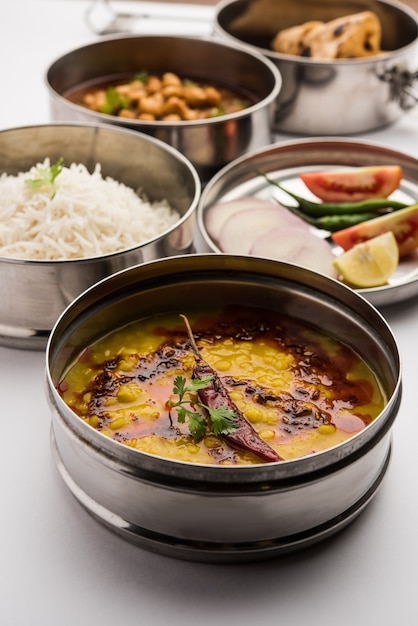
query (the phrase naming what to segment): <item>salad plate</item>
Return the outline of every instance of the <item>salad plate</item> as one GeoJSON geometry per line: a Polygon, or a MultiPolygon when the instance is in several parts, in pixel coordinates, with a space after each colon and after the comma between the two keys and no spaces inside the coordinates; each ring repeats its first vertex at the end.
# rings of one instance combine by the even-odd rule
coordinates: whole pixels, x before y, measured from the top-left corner
{"type": "MultiPolygon", "coordinates": [[[[272,200],[297,207],[294,199],[271,182],[279,183],[281,187],[308,200],[320,202],[309,190],[300,178],[301,173],[350,168],[398,165],[402,170],[402,177],[399,187],[391,194],[390,198],[408,205],[418,204],[418,160],[407,154],[370,142],[336,138],[330,139],[319,138],[296,140],[274,144],[265,149],[255,151],[232,162],[211,179],[204,189],[198,206],[196,248],[198,252],[222,252],[217,244],[208,234],[207,221],[208,209],[216,204],[252,198],[262,200],[272,200]]],[[[401,258],[397,268],[385,285],[379,287],[355,289],[377,308],[407,300],[418,295],[418,248],[413,254],[401,258]]],[[[319,229],[315,229],[317,236],[330,240],[330,233],[319,229]]],[[[332,243],[334,256],[342,254],[343,250],[332,243]]]]}

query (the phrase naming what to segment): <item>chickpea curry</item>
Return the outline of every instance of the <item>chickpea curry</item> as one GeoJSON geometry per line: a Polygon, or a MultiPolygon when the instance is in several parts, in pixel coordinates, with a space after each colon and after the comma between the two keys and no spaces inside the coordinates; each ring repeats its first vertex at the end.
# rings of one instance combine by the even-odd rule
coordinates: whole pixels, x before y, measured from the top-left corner
{"type": "Polygon", "coordinates": [[[363,429],[380,414],[387,401],[377,376],[364,359],[351,348],[315,327],[275,312],[247,307],[228,307],[221,310],[188,312],[192,339],[178,314],[168,314],[140,320],[113,332],[85,349],[64,375],[58,386],[58,391],[67,405],[92,428],[120,443],[143,452],[183,462],[223,465],[248,465],[263,462],[255,452],[235,445],[233,434],[242,427],[233,425],[234,413],[227,409],[235,406],[258,438],[272,450],[271,460],[285,461],[320,452],[344,442],[363,429]],[[217,403],[213,412],[205,403],[205,398],[213,398],[211,384],[216,381],[217,403]],[[201,358],[206,376],[195,376],[201,358]]]}
{"type": "Polygon", "coordinates": [[[167,72],[160,76],[143,72],[127,78],[118,78],[84,86],[67,95],[68,99],[93,111],[129,119],[147,122],[159,121],[174,122],[206,119],[241,111],[254,103],[248,95],[240,94],[225,87],[192,80],[188,78],[183,78],[172,72],[167,72]]]}

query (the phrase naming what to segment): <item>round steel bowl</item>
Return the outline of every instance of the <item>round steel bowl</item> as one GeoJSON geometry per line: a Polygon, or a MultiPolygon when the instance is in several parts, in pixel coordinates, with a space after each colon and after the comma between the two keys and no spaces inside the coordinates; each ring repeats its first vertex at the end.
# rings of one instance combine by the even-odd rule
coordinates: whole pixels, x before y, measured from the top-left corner
{"type": "Polygon", "coordinates": [[[369,0],[345,0],[337,2],[333,0],[286,0],[279,2],[275,0],[225,0],[217,6],[214,31],[221,39],[262,53],[275,64],[281,73],[283,84],[276,102],[275,131],[307,135],[344,135],[370,131],[395,122],[409,107],[416,105],[416,99],[410,96],[411,88],[415,81],[417,68],[418,16],[412,9],[395,1],[369,0]],[[277,53],[270,48],[271,41],[279,30],[313,20],[327,21],[364,10],[374,11],[382,23],[382,48],[386,53],[379,56],[353,59],[320,60],[277,53]]]}
{"type": "MultiPolygon", "coordinates": [[[[260,170],[274,179],[283,176],[282,182],[293,178],[302,172],[331,166],[335,168],[352,167],[370,167],[395,163],[402,167],[403,178],[398,191],[404,202],[410,205],[418,203],[418,160],[409,155],[371,142],[357,140],[353,138],[328,138],[294,139],[277,143],[237,159],[221,170],[211,179],[202,192],[199,202],[196,216],[197,226],[194,241],[195,252],[221,252],[216,242],[211,239],[206,227],[206,217],[208,209],[216,203],[231,200],[245,199],[249,197],[268,198],[274,197],[271,186],[257,174],[260,170]]],[[[409,255],[400,262],[389,283],[380,287],[365,288],[357,290],[375,306],[380,308],[415,297],[418,293],[418,255],[409,255]]]]}
{"type": "Polygon", "coordinates": [[[175,147],[193,163],[203,181],[208,180],[215,172],[232,159],[252,149],[266,145],[271,142],[274,105],[281,86],[281,77],[275,65],[259,53],[240,49],[222,42],[185,37],[155,36],[141,36],[109,37],[70,52],[54,61],[46,72],[46,82],[50,98],[50,112],[53,120],[71,120],[107,123],[136,129],[153,136],[175,147]],[[114,116],[93,112],[82,106],[72,103],[67,97],[70,92],[85,82],[104,78],[134,74],[142,70],[158,74],[173,72],[182,77],[211,82],[240,90],[251,96],[256,103],[242,111],[203,120],[174,122],[129,120],[114,116]]]}
{"type": "Polygon", "coordinates": [[[52,164],[62,156],[65,164],[82,163],[92,172],[97,162],[101,164],[103,177],[108,176],[135,189],[141,189],[151,201],[166,199],[182,215],[178,223],[157,237],[134,248],[103,256],[64,261],[20,260],[0,256],[0,344],[16,348],[44,349],[50,332],[58,317],[72,300],[91,285],[113,273],[136,264],[162,257],[191,252],[195,221],[195,213],[200,193],[200,180],[193,166],[176,150],[151,137],[120,128],[67,123],[24,127],[0,131],[0,172],[12,175],[27,171],[33,166],[49,157],[52,164]]]}
{"type": "Polygon", "coordinates": [[[52,414],[51,434],[53,455],[62,478],[75,497],[94,517],[125,538],[143,547],[167,555],[186,559],[219,562],[247,561],[280,555],[315,543],[342,529],[360,513],[376,492],[387,469],[391,448],[391,428],[401,401],[400,359],[396,342],[384,318],[363,298],[334,280],[294,266],[249,257],[203,254],[160,260],[120,272],[92,287],[68,307],[55,326],[48,343],[46,374],[47,395],[52,414]],[[217,305],[254,303],[314,324],[356,349],[375,371],[388,398],[387,406],[371,424],[344,444],[296,460],[247,466],[212,466],[179,462],[139,452],[104,436],[79,418],[63,401],[56,388],[63,373],[85,347],[108,332],[134,320],[167,311],[179,313],[179,300],[185,308],[199,302],[217,305]]]}

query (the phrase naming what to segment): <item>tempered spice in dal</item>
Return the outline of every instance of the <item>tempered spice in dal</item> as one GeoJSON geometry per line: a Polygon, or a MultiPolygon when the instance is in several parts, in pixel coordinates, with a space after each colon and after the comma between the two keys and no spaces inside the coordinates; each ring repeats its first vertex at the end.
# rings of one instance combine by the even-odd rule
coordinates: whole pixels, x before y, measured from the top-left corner
{"type": "MultiPolygon", "coordinates": [[[[275,312],[241,307],[230,307],[209,312],[181,311],[188,315],[200,354],[219,375],[231,398],[265,441],[286,461],[321,451],[342,443],[367,426],[384,408],[386,399],[376,375],[368,365],[353,349],[314,327],[275,312]]],[[[178,314],[168,314],[138,321],[117,330],[85,349],[60,382],[58,389],[63,399],[79,417],[106,436],[140,451],[183,462],[224,465],[261,463],[253,453],[233,450],[220,436],[215,436],[210,431],[198,442],[191,436],[187,423],[178,423],[176,412],[169,408],[169,402],[174,400],[173,387],[175,376],[182,376],[190,381],[195,361],[184,325],[178,314]]]]}

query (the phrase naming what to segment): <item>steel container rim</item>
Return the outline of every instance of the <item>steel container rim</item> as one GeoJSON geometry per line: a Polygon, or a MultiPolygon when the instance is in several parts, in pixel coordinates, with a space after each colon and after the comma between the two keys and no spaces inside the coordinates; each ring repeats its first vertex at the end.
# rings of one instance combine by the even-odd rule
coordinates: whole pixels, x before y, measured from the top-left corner
{"type": "MultiPolygon", "coordinates": [[[[273,128],[275,132],[304,136],[350,135],[372,131],[392,124],[406,112],[416,106],[418,97],[415,87],[417,78],[418,15],[409,7],[394,0],[364,0],[360,3],[347,1],[341,8],[330,0],[324,1],[320,6],[313,3],[308,6],[299,0],[293,9],[292,1],[280,7],[283,15],[289,15],[287,26],[291,26],[296,20],[300,22],[336,16],[368,10],[376,12],[382,20],[382,54],[352,59],[319,59],[281,53],[272,50],[270,42],[280,27],[280,14],[278,8],[272,7],[272,18],[259,28],[253,28],[250,22],[248,30],[233,29],[234,22],[244,16],[254,16],[252,0],[222,0],[217,7],[214,20],[214,33],[221,39],[261,53],[274,62],[282,74],[283,86],[277,98],[273,128]],[[326,13],[321,15],[321,6],[326,13]]],[[[253,22],[259,24],[255,17],[253,22]]]]}
{"type": "Polygon", "coordinates": [[[346,467],[376,445],[390,430],[400,405],[402,388],[401,373],[401,359],[395,338],[389,325],[381,313],[363,297],[336,280],[290,264],[253,257],[234,255],[205,253],[159,259],[121,271],[93,285],[72,302],[58,319],[49,337],[46,352],[45,382],[48,399],[55,420],[61,421],[70,434],[111,464],[117,464],[149,483],[173,483],[177,489],[211,492],[241,492],[246,488],[253,490],[268,482],[270,490],[309,481],[315,481],[342,467],[346,467]],[[380,339],[384,341],[386,358],[390,361],[392,382],[387,404],[379,416],[362,431],[347,441],[331,449],[305,457],[283,462],[234,467],[222,467],[184,463],[133,450],[102,435],[86,424],[65,405],[56,389],[60,366],[57,372],[57,358],[78,326],[82,327],[82,320],[106,306],[106,301],[116,301],[123,295],[139,287],[148,288],[161,278],[169,284],[186,273],[207,274],[208,280],[214,280],[214,273],[225,272],[233,276],[241,275],[254,280],[265,274],[303,293],[319,295],[325,301],[336,302],[345,315],[350,315],[380,334],[380,339]]]}
{"type": "MultiPolygon", "coordinates": [[[[389,162],[396,162],[402,166],[404,178],[416,182],[417,159],[413,156],[382,145],[370,140],[359,140],[353,137],[328,137],[292,138],[271,144],[265,148],[260,148],[235,159],[218,171],[202,190],[197,210],[195,246],[197,252],[222,252],[209,235],[205,222],[205,212],[213,204],[220,201],[236,188],[248,186],[256,171],[261,169],[268,173],[279,168],[294,168],[336,160],[336,164],[362,166],[383,165],[389,162]],[[314,160],[309,162],[309,156],[314,160]]],[[[379,287],[357,289],[356,291],[378,308],[397,302],[402,302],[415,296],[418,289],[418,277],[414,273],[414,278],[379,287]]],[[[251,194],[249,186],[246,193],[251,194]]]]}
{"type": "MultiPolygon", "coordinates": [[[[296,65],[304,66],[335,67],[336,61],[332,59],[315,59],[307,57],[300,57],[277,52],[272,49],[266,48],[253,44],[249,44],[235,36],[225,29],[220,22],[222,15],[228,8],[246,0],[220,0],[216,7],[214,26],[215,33],[224,37],[226,41],[232,42],[255,51],[264,55],[268,58],[277,60],[284,63],[290,63],[296,65]]],[[[378,0],[379,4],[385,5],[395,8],[406,15],[416,25],[417,31],[417,35],[414,40],[400,47],[390,51],[387,55],[393,58],[416,46],[418,42],[418,15],[411,7],[396,0],[378,0]]],[[[340,67],[359,66],[371,64],[375,64],[383,59],[376,57],[368,57],[348,58],[338,59],[337,69],[340,67]]]]}
{"type": "Polygon", "coordinates": [[[86,45],[70,50],[56,58],[49,66],[44,75],[44,81],[51,98],[59,103],[64,103],[69,110],[82,111],[84,116],[92,120],[100,120],[100,123],[111,123],[122,126],[129,122],[129,127],[140,130],[141,128],[170,129],[198,128],[204,126],[215,126],[230,121],[237,120],[248,117],[260,109],[273,104],[278,97],[282,84],[281,74],[277,66],[260,51],[252,50],[233,42],[222,41],[208,36],[198,38],[175,35],[138,34],[118,36],[107,35],[86,45]],[[79,54],[97,48],[104,47],[108,43],[131,41],[157,41],[163,39],[167,41],[187,41],[195,45],[207,45],[229,51],[236,51],[245,55],[258,63],[271,73],[272,81],[272,86],[268,94],[261,100],[240,111],[200,120],[177,121],[151,121],[130,119],[126,121],[113,116],[90,110],[70,101],[56,90],[51,83],[51,76],[57,67],[68,60],[74,54],[79,54]]]}
{"type": "MultiPolygon", "coordinates": [[[[97,255],[91,254],[73,259],[29,259],[0,255],[0,284],[4,293],[0,306],[0,344],[8,347],[39,350],[45,350],[48,336],[57,318],[73,298],[100,279],[121,269],[163,256],[183,254],[192,251],[196,212],[201,190],[201,182],[195,167],[180,151],[155,137],[117,126],[65,121],[46,124],[35,124],[5,129],[0,132],[0,157],[2,173],[13,176],[22,173],[48,158],[53,162],[62,156],[66,165],[83,164],[91,173],[99,163],[103,179],[109,176],[117,183],[121,183],[145,196],[150,203],[166,200],[178,213],[172,225],[142,242],[138,241],[120,250],[97,255]]],[[[147,235],[147,230],[142,230],[142,235],[147,235]]]]}
{"type": "MultiPolygon", "coordinates": [[[[169,234],[190,218],[197,208],[201,192],[201,182],[195,167],[182,153],[172,146],[150,135],[140,133],[140,139],[151,145],[159,147],[182,163],[188,170],[192,178],[195,191],[188,209],[175,224],[157,235],[139,244],[110,253],[69,259],[57,259],[53,260],[43,259],[25,259],[9,257],[0,255],[0,264],[25,265],[47,265],[78,264],[82,265],[94,261],[111,259],[142,248],[155,242],[169,234]]],[[[114,132],[116,136],[127,136],[138,137],[138,132],[124,127],[100,124],[91,124],[84,122],[69,122],[54,122],[13,127],[0,130],[0,141],[2,135],[15,132],[19,133],[36,129],[40,131],[44,128],[70,129],[75,128],[95,129],[110,133],[114,132]]]]}

